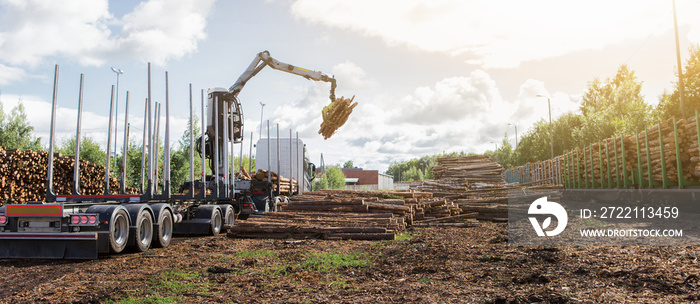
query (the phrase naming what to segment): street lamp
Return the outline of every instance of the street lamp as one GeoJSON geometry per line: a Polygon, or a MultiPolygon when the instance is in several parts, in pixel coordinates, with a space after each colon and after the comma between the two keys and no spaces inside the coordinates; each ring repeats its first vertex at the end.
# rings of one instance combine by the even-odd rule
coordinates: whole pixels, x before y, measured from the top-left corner
{"type": "MultiPolygon", "coordinates": [[[[121,69],[116,69],[113,67],[111,67],[111,70],[115,73],[117,77],[116,82],[116,92],[115,113],[115,132],[114,130],[115,135],[114,144],[115,146],[114,155],[116,161],[116,154],[118,150],[117,145],[118,140],[117,142],[118,114],[118,110],[119,82],[119,76],[125,72],[121,69]]],[[[109,170],[109,168],[106,169],[109,170]]],[[[112,156],[107,156],[110,157],[112,156]]]]}
{"type": "Polygon", "coordinates": [[[550,98],[546,96],[537,94],[536,97],[543,97],[547,98],[548,103],[549,121],[549,127],[550,139],[551,159],[555,158],[554,157],[553,148],[553,135],[552,130],[551,113],[551,109],[550,98]]]}
{"type": "Polygon", "coordinates": [[[258,138],[261,138],[262,134],[263,118],[263,114],[264,106],[267,105],[261,102],[259,102],[261,106],[261,115],[260,132],[260,137],[258,138]]]}
{"type": "Polygon", "coordinates": [[[514,126],[515,128],[515,149],[517,149],[518,143],[518,139],[517,124],[509,123],[507,124],[510,126],[514,126]]]}

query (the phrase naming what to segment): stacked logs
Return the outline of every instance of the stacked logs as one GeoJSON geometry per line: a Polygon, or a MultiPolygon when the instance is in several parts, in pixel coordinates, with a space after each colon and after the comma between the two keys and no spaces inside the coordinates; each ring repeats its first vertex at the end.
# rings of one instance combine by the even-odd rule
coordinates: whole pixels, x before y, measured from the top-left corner
{"type": "Polygon", "coordinates": [[[263,216],[254,216],[245,221],[238,221],[236,225],[230,228],[228,236],[235,238],[308,238],[365,240],[394,239],[396,234],[402,233],[407,227],[445,226],[450,227],[473,227],[477,225],[476,213],[462,213],[459,207],[450,201],[438,198],[432,198],[430,193],[399,191],[384,192],[378,191],[332,190],[324,190],[320,192],[308,192],[303,195],[292,197],[288,204],[279,204],[281,212],[268,213],[263,216]]]}
{"type": "Polygon", "coordinates": [[[449,157],[437,158],[438,165],[431,169],[434,176],[445,184],[450,184],[454,186],[465,186],[469,187],[472,183],[483,183],[499,185],[504,184],[503,173],[504,169],[501,165],[493,161],[489,156],[481,155],[475,156],[449,157]]]}
{"type": "Polygon", "coordinates": [[[323,122],[321,123],[319,132],[318,133],[323,135],[324,139],[330,138],[336,130],[346,122],[354,107],[357,106],[357,102],[352,103],[354,96],[350,99],[342,97],[335,100],[329,105],[325,107],[322,111],[323,122]]]}
{"type": "Polygon", "coordinates": [[[242,172],[240,176],[246,179],[251,179],[257,181],[271,181],[273,184],[273,191],[277,191],[278,187],[278,180],[279,182],[280,195],[291,195],[298,192],[298,184],[296,179],[291,179],[279,175],[275,172],[264,170],[259,168],[253,176],[249,175],[242,167],[242,172]]]}
{"type": "MultiPolygon", "coordinates": [[[[586,186],[607,187],[623,187],[625,183],[629,186],[644,187],[661,185],[666,177],[666,182],[679,183],[679,161],[681,170],[680,175],[683,180],[690,182],[700,182],[700,152],[698,146],[698,128],[695,117],[676,121],[674,129],[674,118],[659,123],[633,135],[620,135],[606,139],[588,146],[576,148],[554,159],[563,163],[558,173],[561,180],[575,186],[580,183],[582,187],[586,186]]],[[[531,174],[531,181],[537,181],[541,178],[542,174],[531,174]]],[[[531,169],[534,164],[528,164],[531,169]]],[[[535,164],[542,164],[547,161],[535,164]]]]}
{"type": "MultiPolygon", "coordinates": [[[[560,185],[547,184],[543,185],[516,185],[506,184],[503,180],[503,169],[487,156],[468,156],[466,157],[454,157],[437,159],[439,166],[433,168],[433,173],[439,179],[432,181],[424,181],[411,186],[411,190],[430,192],[435,200],[442,200],[451,212],[450,216],[463,216],[475,220],[482,220],[500,222],[506,222],[508,218],[508,202],[511,189],[560,189],[560,185]]],[[[539,171],[533,170],[529,172],[535,176],[552,178],[557,164],[556,160],[544,163],[540,166],[531,166],[539,171]]],[[[416,213],[416,219],[420,218],[420,214],[416,213]]],[[[442,215],[447,215],[443,208],[442,215]]]]}
{"type": "MultiPolygon", "coordinates": [[[[44,151],[33,151],[29,150],[23,151],[15,149],[7,150],[0,147],[0,200],[6,204],[22,204],[32,201],[45,201],[48,165],[48,153],[44,151]]],[[[54,193],[58,195],[71,195],[74,182],[73,177],[74,157],[55,154],[54,159],[53,186],[54,193]]],[[[80,159],[80,193],[86,195],[104,194],[104,183],[105,171],[104,166],[94,164],[80,159]]],[[[114,192],[119,190],[120,184],[116,178],[110,176],[110,189],[114,192]]],[[[128,187],[127,193],[136,194],[138,190],[128,187]]]]}

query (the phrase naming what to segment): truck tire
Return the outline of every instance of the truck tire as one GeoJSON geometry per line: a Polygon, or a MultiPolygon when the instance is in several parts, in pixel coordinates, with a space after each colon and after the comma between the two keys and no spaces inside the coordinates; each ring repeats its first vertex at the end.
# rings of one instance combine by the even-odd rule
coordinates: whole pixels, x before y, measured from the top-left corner
{"type": "Polygon", "coordinates": [[[127,245],[129,237],[129,217],[128,212],[124,209],[118,209],[112,216],[109,225],[109,237],[110,253],[118,253],[122,252],[127,245]]]}
{"type": "Polygon", "coordinates": [[[236,216],[234,208],[230,205],[222,205],[222,209],[224,210],[223,225],[226,226],[233,226],[235,223],[235,218],[236,216]]]}
{"type": "Polygon", "coordinates": [[[155,247],[163,248],[168,247],[171,242],[174,228],[173,217],[172,213],[166,209],[160,212],[158,221],[158,225],[155,226],[153,245],[155,247]]]}
{"type": "Polygon", "coordinates": [[[210,235],[214,236],[218,235],[221,231],[223,224],[223,220],[221,212],[221,209],[217,208],[215,208],[212,213],[210,227],[210,235]]]}
{"type": "Polygon", "coordinates": [[[151,214],[146,208],[140,211],[135,223],[136,230],[135,231],[135,249],[139,252],[143,252],[147,251],[150,247],[152,241],[153,235],[153,220],[151,214]]]}

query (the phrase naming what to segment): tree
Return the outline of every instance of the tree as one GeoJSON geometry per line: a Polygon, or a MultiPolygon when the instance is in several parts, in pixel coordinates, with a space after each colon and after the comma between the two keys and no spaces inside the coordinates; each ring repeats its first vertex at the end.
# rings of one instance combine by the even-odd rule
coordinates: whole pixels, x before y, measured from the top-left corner
{"type": "MultiPolygon", "coordinates": [[[[80,147],[80,159],[85,160],[92,163],[104,166],[106,163],[106,152],[100,148],[99,144],[94,140],[90,137],[81,138],[80,147]]],[[[71,138],[64,141],[56,148],[56,152],[60,153],[64,155],[75,155],[75,138],[71,138]]]]}
{"type": "Polygon", "coordinates": [[[24,107],[21,102],[12,110],[10,116],[4,113],[2,104],[0,101],[0,146],[3,146],[7,149],[34,150],[41,150],[40,138],[35,138],[32,134],[34,129],[28,122],[24,107]]]}
{"type": "MultiPolygon", "coordinates": [[[[682,77],[684,85],[684,108],[686,117],[694,115],[696,109],[700,109],[700,45],[696,44],[689,48],[689,57],[686,62],[682,77]]],[[[680,106],[680,98],[678,81],[674,81],[674,91],[670,93],[666,91],[659,98],[659,103],[657,108],[658,118],[662,120],[668,119],[672,117],[682,118],[680,106]]],[[[676,80],[678,75],[676,71],[676,80]]]]}
{"type": "Polygon", "coordinates": [[[314,180],[314,185],[313,189],[316,191],[322,189],[340,189],[344,188],[345,184],[345,177],[340,166],[336,165],[334,166],[330,166],[325,169],[325,173],[318,178],[314,180]]]}
{"type": "Polygon", "coordinates": [[[352,160],[348,160],[348,161],[344,163],[342,168],[345,169],[351,169],[355,168],[355,167],[352,160]]]}
{"type": "Polygon", "coordinates": [[[613,79],[609,78],[603,83],[596,79],[588,84],[588,88],[583,96],[583,102],[580,108],[582,115],[581,125],[577,135],[584,145],[617,135],[633,133],[637,130],[643,130],[647,124],[651,123],[651,107],[646,104],[641,93],[642,83],[638,81],[633,71],[629,70],[626,65],[621,65],[613,79]]]}
{"type": "MultiPolygon", "coordinates": [[[[534,162],[548,159],[551,157],[550,148],[549,123],[543,119],[539,121],[521,137],[519,144],[513,156],[513,166],[520,166],[530,162],[534,162]]],[[[552,122],[552,131],[554,140],[554,155],[560,155],[567,151],[572,149],[583,142],[578,135],[581,127],[583,118],[580,114],[568,113],[561,116],[552,122]]]]}

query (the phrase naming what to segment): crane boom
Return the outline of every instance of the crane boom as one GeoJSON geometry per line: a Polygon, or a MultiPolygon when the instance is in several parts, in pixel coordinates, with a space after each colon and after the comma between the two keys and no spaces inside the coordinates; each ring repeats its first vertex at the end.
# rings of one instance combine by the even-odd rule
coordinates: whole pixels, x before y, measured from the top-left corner
{"type": "Polygon", "coordinates": [[[281,62],[271,57],[268,51],[264,51],[257,54],[255,58],[248,67],[237,80],[229,89],[230,93],[237,97],[240,92],[248,81],[267,66],[282,71],[303,77],[309,80],[331,82],[330,98],[332,102],[335,101],[336,80],[333,78],[321,72],[307,69],[281,62]]]}

